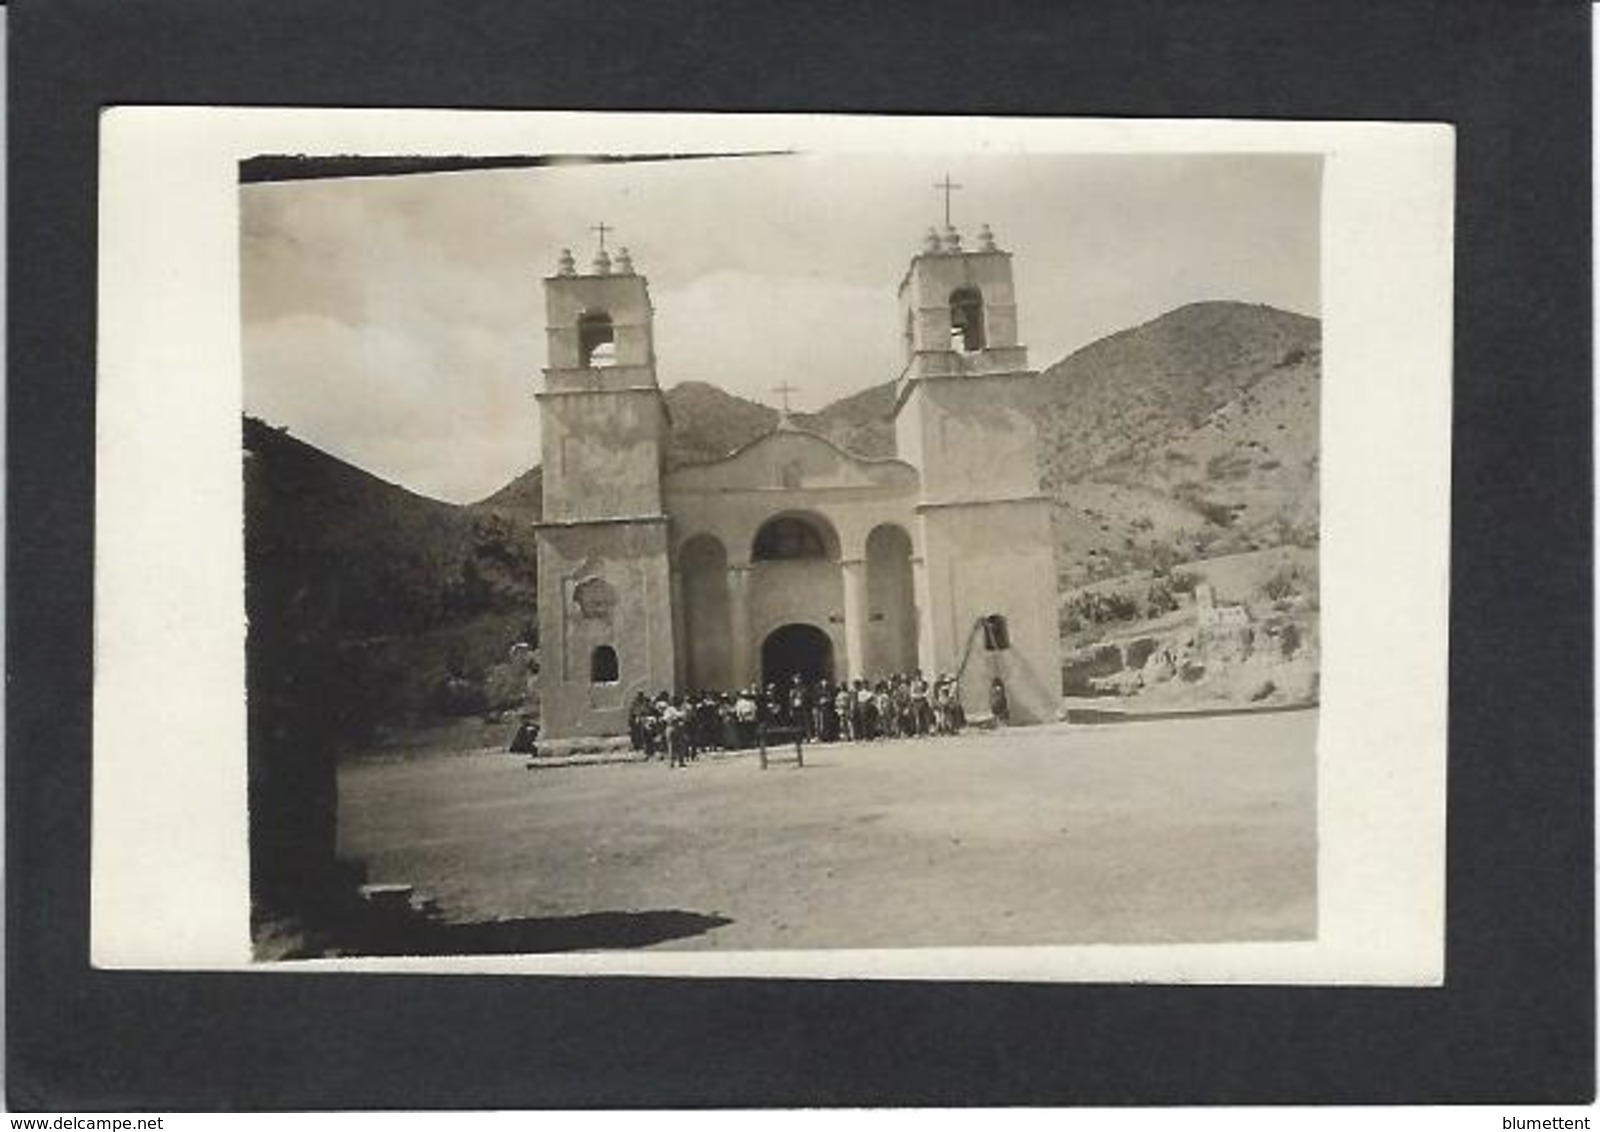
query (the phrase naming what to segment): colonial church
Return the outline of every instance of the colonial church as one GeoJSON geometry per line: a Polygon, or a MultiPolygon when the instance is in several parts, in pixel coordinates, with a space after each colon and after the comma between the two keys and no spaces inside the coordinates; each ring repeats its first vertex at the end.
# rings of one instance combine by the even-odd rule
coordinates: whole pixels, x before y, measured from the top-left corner
{"type": "Polygon", "coordinates": [[[1053,719],[1059,697],[1060,667],[1050,501],[1042,493],[1033,401],[1036,377],[1019,342],[1011,257],[984,227],[973,251],[947,223],[942,235],[932,229],[898,285],[905,353],[894,402],[896,458],[866,458],[796,426],[785,412],[775,430],[713,462],[671,468],[665,462],[670,418],[656,372],[650,291],[623,248],[613,260],[602,245],[589,272],[579,272],[567,251],[545,286],[549,364],[538,396],[543,442],[543,519],[537,531],[543,728],[548,737],[623,733],[634,693],[786,683],[792,675],[843,681],[909,671],[957,674],[968,713],[986,714],[991,681],[1004,680],[1014,723],[1053,719]]]}

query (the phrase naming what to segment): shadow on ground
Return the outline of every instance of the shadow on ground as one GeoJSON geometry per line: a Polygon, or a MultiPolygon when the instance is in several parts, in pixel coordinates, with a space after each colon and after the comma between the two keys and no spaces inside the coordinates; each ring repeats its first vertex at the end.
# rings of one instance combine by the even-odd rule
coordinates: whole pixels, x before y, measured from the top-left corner
{"type": "Polygon", "coordinates": [[[398,915],[358,906],[345,908],[342,915],[320,917],[306,929],[299,943],[283,958],[307,958],[333,956],[430,956],[543,953],[640,948],[699,935],[734,922],[727,917],[682,910],[612,911],[567,916],[537,917],[469,923],[448,923],[409,911],[398,915]]]}
{"type": "MultiPolygon", "coordinates": [[[[519,919],[467,924],[433,924],[417,941],[429,946],[429,950],[413,954],[505,954],[636,948],[696,936],[733,922],[726,917],[681,910],[657,910],[637,912],[599,912],[569,916],[519,919]]],[[[376,954],[400,954],[396,950],[376,954]]]]}

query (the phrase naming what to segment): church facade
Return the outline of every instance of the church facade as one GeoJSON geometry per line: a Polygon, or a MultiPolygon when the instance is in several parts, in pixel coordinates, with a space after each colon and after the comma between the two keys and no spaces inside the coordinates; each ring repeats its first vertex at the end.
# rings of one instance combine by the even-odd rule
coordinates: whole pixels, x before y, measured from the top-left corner
{"type": "Polygon", "coordinates": [[[613,260],[602,247],[589,272],[579,272],[567,251],[545,285],[548,362],[539,396],[543,449],[543,518],[537,530],[542,729],[549,738],[623,733],[634,694],[786,683],[792,678],[869,681],[901,671],[957,675],[968,714],[987,714],[991,681],[1004,681],[1014,723],[1054,719],[1061,681],[1050,501],[1041,490],[1033,372],[1018,337],[1011,258],[984,228],[973,251],[948,224],[942,235],[932,230],[899,284],[905,362],[896,383],[894,458],[864,458],[781,417],[775,430],[714,462],[668,467],[669,413],[657,376],[649,286],[623,248],[613,260]]]}

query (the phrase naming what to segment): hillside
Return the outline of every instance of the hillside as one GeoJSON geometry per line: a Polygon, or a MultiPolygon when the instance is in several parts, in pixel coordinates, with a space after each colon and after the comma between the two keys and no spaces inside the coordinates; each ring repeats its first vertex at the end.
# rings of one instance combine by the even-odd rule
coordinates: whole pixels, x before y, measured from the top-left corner
{"type": "Polygon", "coordinates": [[[893,418],[895,381],[891,380],[830,404],[817,414],[796,416],[800,423],[852,451],[868,457],[894,456],[896,448],[893,418]]]}
{"type": "Polygon", "coordinates": [[[1056,526],[1064,586],[1144,568],[1316,539],[1321,351],[1318,321],[1263,306],[1213,302],[1193,304],[1079,350],[1041,373],[1048,410],[1042,418],[1045,487],[1060,503],[1056,526]]]}
{"type": "Polygon", "coordinates": [[[529,521],[538,521],[542,516],[542,468],[537,465],[519,475],[489,496],[470,505],[473,509],[515,515],[529,521]]]}
{"type": "Polygon", "coordinates": [[[673,425],[667,454],[669,464],[675,466],[718,460],[735,449],[769,432],[777,423],[779,413],[773,408],[729,394],[717,387],[703,382],[684,382],[668,390],[664,396],[673,425]]]}
{"type": "Polygon", "coordinates": [[[451,676],[481,685],[505,664],[510,645],[535,633],[536,612],[533,531],[522,515],[485,504],[464,508],[419,496],[346,463],[248,416],[243,423],[245,482],[246,586],[252,692],[270,695],[273,679],[295,680],[296,672],[278,670],[282,656],[311,657],[320,675],[319,709],[330,716],[335,730],[349,737],[450,696],[451,676]]]}

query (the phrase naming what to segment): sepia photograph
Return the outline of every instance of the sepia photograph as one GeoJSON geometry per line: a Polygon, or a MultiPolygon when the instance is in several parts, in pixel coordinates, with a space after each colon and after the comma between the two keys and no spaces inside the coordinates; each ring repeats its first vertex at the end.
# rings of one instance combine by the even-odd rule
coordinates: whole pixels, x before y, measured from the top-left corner
{"type": "Polygon", "coordinates": [[[473,161],[258,156],[240,163],[239,206],[251,928],[256,959],[682,949],[732,951],[1292,941],[1317,937],[1322,162],[1318,153],[834,153],[787,150],[733,155],[542,155],[473,161]]]}
{"type": "Polygon", "coordinates": [[[1528,1124],[1523,1105],[1593,1101],[1593,823],[1590,341],[1590,282],[1587,159],[1592,19],[1578,6],[1407,2],[1362,16],[1319,4],[842,7],[814,13],[747,5],[521,5],[500,1],[183,5],[27,3],[11,16],[9,524],[7,1105],[160,1123],[163,1112],[614,1114],[819,1113],[1050,1118],[1049,1105],[1126,1120],[1273,1117],[1273,1106],[1479,1105],[1528,1124]]]}

